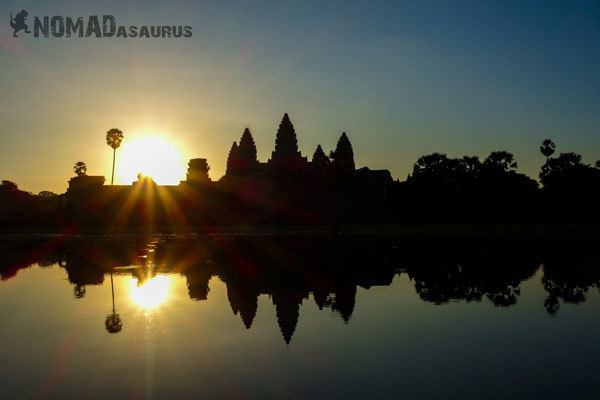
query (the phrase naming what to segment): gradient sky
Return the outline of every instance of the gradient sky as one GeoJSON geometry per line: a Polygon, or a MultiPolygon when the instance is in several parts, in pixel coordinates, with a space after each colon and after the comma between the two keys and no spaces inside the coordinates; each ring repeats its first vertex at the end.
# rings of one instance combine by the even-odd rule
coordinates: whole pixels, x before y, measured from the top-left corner
{"type": "Polygon", "coordinates": [[[103,1],[101,5],[79,1],[8,1],[1,3],[5,22],[0,30],[0,122],[0,178],[16,181],[23,190],[64,192],[75,161],[87,161],[89,174],[110,174],[111,152],[104,142],[105,130],[118,126],[128,138],[144,132],[165,136],[183,150],[185,158],[208,157],[213,180],[223,175],[228,149],[248,125],[254,134],[260,160],[266,161],[273,149],[276,129],[284,111],[289,113],[298,133],[300,150],[310,157],[318,143],[331,150],[343,130],[347,131],[354,147],[357,166],[390,169],[395,178],[405,179],[418,156],[439,150],[453,156],[473,154],[485,157],[491,150],[504,149],[514,152],[521,171],[535,177],[543,160],[537,148],[546,136],[556,141],[559,151],[578,151],[589,164],[600,158],[600,1],[229,1],[103,1]],[[31,25],[35,15],[87,16],[94,14],[112,14],[123,25],[192,25],[193,37],[185,39],[12,38],[8,13],[27,8],[31,25]]]}

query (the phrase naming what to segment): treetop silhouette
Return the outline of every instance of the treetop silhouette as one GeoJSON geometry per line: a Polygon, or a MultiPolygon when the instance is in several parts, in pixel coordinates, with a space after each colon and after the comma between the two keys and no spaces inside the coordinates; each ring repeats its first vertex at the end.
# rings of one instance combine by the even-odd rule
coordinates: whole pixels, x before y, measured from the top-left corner
{"type": "Polygon", "coordinates": [[[600,170],[582,162],[582,156],[576,153],[571,152],[567,153],[561,153],[558,157],[550,158],[542,168],[540,178],[545,190],[566,195],[575,195],[584,192],[592,193],[598,190],[598,185],[600,182],[600,170]]]}
{"type": "Polygon", "coordinates": [[[555,143],[551,140],[549,139],[545,139],[542,144],[540,148],[540,152],[546,157],[546,163],[547,163],[550,157],[555,153],[556,147],[555,143]]]}
{"type": "Polygon", "coordinates": [[[1,183],[0,187],[0,191],[7,193],[17,192],[19,190],[17,184],[11,181],[7,180],[2,180],[1,183]]]}
{"type": "Polygon", "coordinates": [[[475,174],[475,175],[479,173],[482,165],[480,160],[478,156],[463,156],[462,158],[462,162],[467,173],[475,174]]]}
{"type": "Polygon", "coordinates": [[[514,158],[513,154],[506,151],[493,151],[484,161],[483,166],[491,169],[505,172],[512,171],[516,170],[518,166],[514,158]]]}
{"type": "Polygon", "coordinates": [[[108,130],[106,136],[106,142],[111,148],[115,150],[120,147],[121,144],[124,136],[123,132],[118,129],[114,128],[108,130]]]}
{"type": "Polygon", "coordinates": [[[51,198],[57,196],[57,194],[51,191],[43,190],[45,191],[40,191],[38,194],[39,197],[46,198],[51,198]]]}
{"type": "Polygon", "coordinates": [[[79,161],[75,163],[73,168],[74,168],[75,175],[79,177],[84,176],[87,174],[87,167],[86,163],[82,161],[79,161]]]}

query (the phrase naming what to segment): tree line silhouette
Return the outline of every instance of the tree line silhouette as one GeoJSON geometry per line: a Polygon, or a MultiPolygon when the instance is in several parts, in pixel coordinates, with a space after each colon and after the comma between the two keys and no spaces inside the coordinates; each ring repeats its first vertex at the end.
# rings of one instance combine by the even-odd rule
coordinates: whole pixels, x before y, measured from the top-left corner
{"type": "MultiPolygon", "coordinates": [[[[396,276],[408,275],[420,300],[440,305],[455,301],[477,302],[486,301],[497,307],[509,307],[518,303],[521,293],[521,283],[531,278],[541,269],[541,283],[546,293],[546,298],[540,308],[544,307],[549,315],[558,315],[561,304],[579,304],[585,301],[589,290],[600,290],[600,260],[594,250],[594,242],[589,240],[519,241],[494,240],[471,237],[430,240],[400,239],[387,236],[367,236],[295,235],[250,237],[226,235],[209,238],[198,236],[151,238],[136,236],[124,241],[115,237],[78,238],[54,237],[46,239],[1,241],[0,278],[4,280],[13,278],[19,270],[36,264],[43,268],[57,264],[66,271],[75,299],[85,299],[86,286],[103,284],[108,275],[112,281],[112,274],[130,274],[141,283],[157,274],[172,273],[186,277],[189,299],[203,301],[210,296],[210,278],[217,277],[227,285],[227,295],[233,314],[239,315],[244,326],[249,330],[257,313],[259,296],[268,295],[273,303],[278,324],[285,342],[289,344],[300,321],[300,306],[311,298],[321,310],[332,310],[348,324],[355,312],[359,288],[366,289],[376,286],[389,286],[396,276]],[[135,266],[124,271],[123,266],[135,266]]],[[[112,311],[108,314],[106,329],[117,332],[128,323],[120,319],[113,296],[112,311]]]]}
{"type": "MultiPolygon", "coordinates": [[[[13,182],[3,180],[0,186],[0,221],[5,230],[33,226],[109,229],[146,228],[150,230],[180,230],[223,225],[307,225],[338,226],[342,224],[394,224],[408,222],[451,222],[458,223],[481,222],[587,222],[600,220],[600,213],[595,203],[600,193],[600,160],[593,165],[584,163],[580,154],[562,153],[555,156],[556,146],[549,138],[543,141],[540,151],[545,161],[536,180],[518,171],[518,165],[512,153],[502,150],[493,152],[483,160],[476,156],[450,157],[442,153],[432,153],[418,158],[406,180],[393,180],[389,171],[355,167],[353,147],[345,131],[329,155],[318,145],[310,161],[298,150],[298,139],[294,126],[286,112],[276,132],[274,149],[268,162],[258,161],[256,145],[249,128],[244,129],[239,141],[233,142],[228,154],[225,175],[218,181],[210,180],[207,159],[190,159],[187,179],[176,186],[158,186],[147,176],[130,185],[105,185],[103,176],[88,176],[85,162],[77,162],[66,194],[58,195],[45,191],[37,195],[21,191],[13,182]]],[[[125,136],[119,129],[112,129],[107,132],[106,142],[113,150],[113,178],[116,150],[125,136]]]]}

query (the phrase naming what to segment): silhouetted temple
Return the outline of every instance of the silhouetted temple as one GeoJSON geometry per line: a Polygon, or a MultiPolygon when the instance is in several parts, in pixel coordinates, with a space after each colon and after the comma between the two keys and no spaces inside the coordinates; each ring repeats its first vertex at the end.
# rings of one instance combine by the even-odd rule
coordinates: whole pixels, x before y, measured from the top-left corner
{"type": "Polygon", "coordinates": [[[209,176],[209,165],[205,158],[190,159],[186,180],[173,186],[156,185],[151,178],[142,176],[130,185],[105,185],[105,177],[82,175],[71,178],[66,196],[66,208],[74,221],[85,224],[118,226],[141,225],[150,227],[170,225],[179,228],[183,226],[264,223],[320,224],[345,219],[351,220],[373,215],[375,205],[384,201],[393,182],[390,172],[386,170],[374,171],[367,168],[355,169],[354,153],[346,132],[342,134],[335,149],[327,156],[319,144],[310,162],[299,150],[297,133],[287,113],[283,117],[276,133],[274,149],[268,162],[259,162],[256,146],[249,128],[244,130],[239,141],[233,143],[228,155],[226,173],[219,181],[213,182],[209,176]]]}
{"type": "MultiPolygon", "coordinates": [[[[74,169],[77,176],[71,179],[66,194],[58,195],[45,191],[35,195],[19,189],[13,181],[0,181],[0,229],[11,232],[44,229],[55,231],[170,231],[211,230],[218,226],[262,226],[318,226],[339,230],[342,226],[387,225],[383,229],[408,223],[514,223],[536,224],[542,228],[550,221],[560,224],[578,223],[583,230],[595,231],[600,215],[597,199],[600,195],[600,160],[593,165],[585,163],[581,155],[574,153],[554,154],[556,146],[547,138],[539,149],[545,160],[537,180],[519,172],[514,155],[506,150],[493,151],[484,159],[471,155],[453,157],[436,152],[419,157],[405,181],[393,180],[389,170],[372,170],[367,167],[356,168],[354,149],[347,134],[341,134],[334,149],[327,152],[318,144],[310,159],[300,152],[298,145],[299,136],[289,116],[285,113],[275,133],[274,148],[266,162],[260,161],[251,129],[245,128],[239,140],[233,142],[228,154],[225,175],[217,181],[210,180],[208,159],[196,158],[189,161],[186,179],[177,185],[158,185],[149,177],[140,176],[130,185],[106,185],[104,176],[88,176],[85,163],[77,162],[74,169]]],[[[557,225],[557,230],[568,229],[568,225],[557,225]]]]}

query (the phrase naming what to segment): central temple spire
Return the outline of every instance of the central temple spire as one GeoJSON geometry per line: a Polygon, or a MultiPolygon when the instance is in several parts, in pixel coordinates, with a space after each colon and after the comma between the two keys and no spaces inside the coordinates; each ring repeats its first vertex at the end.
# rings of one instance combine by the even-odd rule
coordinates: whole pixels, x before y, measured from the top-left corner
{"type": "Polygon", "coordinates": [[[298,149],[298,145],[296,132],[288,114],[286,112],[282,119],[276,134],[275,147],[269,162],[275,166],[284,169],[298,169],[302,164],[307,162],[298,149]]]}
{"type": "Polygon", "coordinates": [[[272,159],[275,160],[282,158],[294,157],[300,155],[298,150],[297,137],[294,127],[287,113],[285,113],[279,126],[276,136],[275,145],[275,149],[272,154],[272,159]]]}

